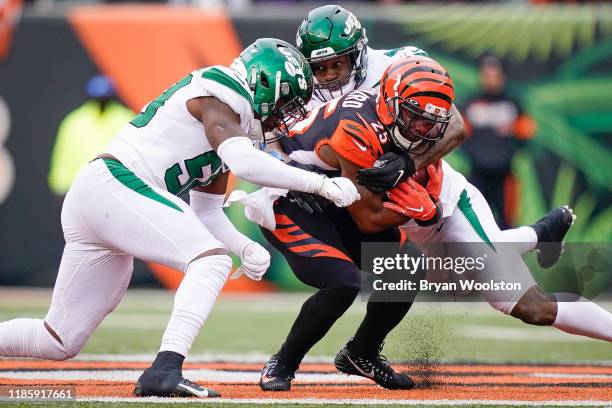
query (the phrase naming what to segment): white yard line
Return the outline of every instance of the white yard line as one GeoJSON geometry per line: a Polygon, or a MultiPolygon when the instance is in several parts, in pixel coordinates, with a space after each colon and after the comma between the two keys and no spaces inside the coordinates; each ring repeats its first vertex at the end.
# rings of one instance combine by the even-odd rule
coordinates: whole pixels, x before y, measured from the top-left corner
{"type": "MultiPolygon", "coordinates": [[[[187,356],[186,363],[209,363],[213,362],[232,363],[263,364],[270,358],[270,354],[256,351],[245,353],[225,353],[195,354],[187,356]]],[[[93,361],[116,362],[142,362],[151,363],[155,358],[156,354],[80,354],[71,361],[93,361]]],[[[332,364],[334,360],[334,356],[305,356],[304,363],[311,363],[332,364]]]]}

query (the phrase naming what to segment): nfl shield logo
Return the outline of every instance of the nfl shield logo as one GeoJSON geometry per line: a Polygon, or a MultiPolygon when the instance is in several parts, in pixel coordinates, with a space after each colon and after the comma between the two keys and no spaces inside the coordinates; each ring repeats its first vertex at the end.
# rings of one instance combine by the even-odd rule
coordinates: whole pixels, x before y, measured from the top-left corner
{"type": "Polygon", "coordinates": [[[281,91],[283,95],[288,95],[289,93],[289,84],[287,83],[282,83],[281,86],[281,91]]]}

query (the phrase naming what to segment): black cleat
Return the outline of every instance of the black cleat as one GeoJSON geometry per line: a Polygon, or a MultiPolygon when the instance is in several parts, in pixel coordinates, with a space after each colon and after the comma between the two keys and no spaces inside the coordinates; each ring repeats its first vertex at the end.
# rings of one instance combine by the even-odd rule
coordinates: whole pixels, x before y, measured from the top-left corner
{"type": "Polygon", "coordinates": [[[385,356],[380,355],[366,356],[360,356],[353,352],[349,348],[349,343],[344,348],[340,350],[335,358],[335,367],[341,372],[346,374],[362,376],[370,379],[374,381],[383,388],[395,390],[400,389],[407,390],[415,387],[415,383],[408,375],[398,372],[391,367],[385,356]]]}
{"type": "Polygon", "coordinates": [[[538,263],[543,268],[549,268],[555,264],[562,254],[564,250],[564,244],[563,239],[574,222],[576,217],[572,209],[567,206],[562,206],[551,211],[531,226],[535,231],[537,236],[538,242],[536,246],[538,263]]]}
{"type": "Polygon", "coordinates": [[[262,390],[267,391],[289,391],[291,387],[291,382],[295,377],[295,370],[294,370],[285,364],[275,355],[273,355],[264,366],[262,370],[259,384],[262,390]]]}
{"type": "Polygon", "coordinates": [[[135,396],[144,397],[156,396],[161,397],[189,397],[206,398],[219,397],[220,393],[214,390],[203,387],[198,384],[186,379],[182,377],[181,369],[162,367],[152,367],[146,369],[140,377],[133,392],[135,396]]]}

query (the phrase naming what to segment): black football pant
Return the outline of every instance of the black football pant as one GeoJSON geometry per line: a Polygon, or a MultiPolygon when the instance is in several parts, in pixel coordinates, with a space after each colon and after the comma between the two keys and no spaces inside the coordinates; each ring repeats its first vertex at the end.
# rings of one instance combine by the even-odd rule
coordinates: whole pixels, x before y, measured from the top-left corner
{"type": "MultiPolygon", "coordinates": [[[[351,305],[359,293],[361,280],[360,261],[361,242],[394,242],[400,244],[400,230],[395,228],[376,234],[364,234],[359,231],[347,210],[330,205],[324,206],[324,213],[308,214],[288,198],[281,198],[275,204],[276,230],[272,231],[262,228],[262,232],[269,242],[284,255],[294,274],[304,283],[318,289],[303,305],[286,339],[277,354],[280,359],[294,369],[298,368],[304,356],[328,331],[334,323],[351,305]]],[[[352,347],[361,355],[376,355],[386,336],[403,318],[411,307],[412,302],[377,302],[375,298],[370,298],[365,316],[354,337],[352,347]]]]}

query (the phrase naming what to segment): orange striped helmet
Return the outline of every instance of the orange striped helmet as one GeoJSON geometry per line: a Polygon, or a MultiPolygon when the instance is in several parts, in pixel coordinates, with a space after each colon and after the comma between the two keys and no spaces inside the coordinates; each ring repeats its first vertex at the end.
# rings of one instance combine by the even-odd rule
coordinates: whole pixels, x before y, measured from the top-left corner
{"type": "Polygon", "coordinates": [[[453,82],[447,71],[433,59],[422,56],[411,56],[394,61],[385,71],[380,82],[380,93],[377,100],[377,113],[381,122],[390,128],[391,137],[395,144],[401,149],[417,155],[423,154],[438,140],[442,138],[451,118],[451,107],[454,97],[453,82]]]}

